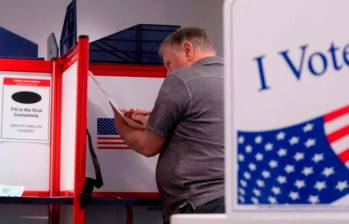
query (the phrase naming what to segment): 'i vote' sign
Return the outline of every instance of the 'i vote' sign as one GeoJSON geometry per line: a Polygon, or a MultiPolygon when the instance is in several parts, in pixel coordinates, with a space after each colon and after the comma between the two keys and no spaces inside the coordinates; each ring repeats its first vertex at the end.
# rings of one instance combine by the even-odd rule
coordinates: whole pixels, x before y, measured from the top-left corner
{"type": "Polygon", "coordinates": [[[3,80],[2,106],[1,123],[1,140],[21,141],[47,142],[49,139],[49,120],[50,98],[50,80],[46,79],[29,78],[19,77],[4,77],[3,80]]]}
{"type": "Polygon", "coordinates": [[[232,75],[231,96],[234,141],[232,144],[235,151],[233,160],[236,168],[234,177],[234,206],[241,209],[284,207],[290,208],[301,205],[312,208],[325,205],[334,208],[349,206],[349,34],[349,30],[345,28],[349,17],[346,11],[349,7],[349,1],[317,0],[294,0],[290,1],[268,0],[241,0],[235,2],[230,23],[231,58],[227,61],[233,68],[228,72],[232,75]]]}

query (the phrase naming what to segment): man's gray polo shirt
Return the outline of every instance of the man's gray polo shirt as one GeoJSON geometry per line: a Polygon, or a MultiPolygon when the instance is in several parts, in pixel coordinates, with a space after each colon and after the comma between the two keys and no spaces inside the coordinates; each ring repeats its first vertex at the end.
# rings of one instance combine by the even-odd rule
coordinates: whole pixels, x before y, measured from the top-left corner
{"type": "Polygon", "coordinates": [[[184,203],[190,203],[194,208],[209,201],[224,196],[224,138],[223,131],[224,127],[223,116],[223,60],[218,57],[207,57],[198,61],[190,67],[179,69],[172,73],[164,80],[148,122],[147,130],[165,137],[167,141],[165,146],[160,153],[156,171],[156,178],[164,209],[164,215],[168,216],[174,212],[177,207],[184,203]]]}

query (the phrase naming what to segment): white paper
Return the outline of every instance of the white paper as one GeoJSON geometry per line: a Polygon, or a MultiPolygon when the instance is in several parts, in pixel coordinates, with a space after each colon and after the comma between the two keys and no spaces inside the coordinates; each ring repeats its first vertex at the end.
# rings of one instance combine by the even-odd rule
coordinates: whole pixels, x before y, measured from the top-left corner
{"type": "Polygon", "coordinates": [[[93,73],[89,71],[88,73],[91,78],[95,83],[99,89],[100,89],[103,94],[108,100],[110,104],[115,110],[117,112],[121,115],[124,121],[129,125],[135,128],[144,129],[144,127],[142,124],[138,123],[135,121],[129,118],[124,116],[124,114],[121,110],[119,106],[110,96],[110,95],[102,86],[97,80],[93,74],[93,73]]]}
{"type": "Polygon", "coordinates": [[[25,187],[23,186],[16,186],[4,185],[0,185],[0,196],[3,197],[21,197],[24,191],[25,187]]]}
{"type": "Polygon", "coordinates": [[[2,104],[0,113],[2,114],[1,119],[1,141],[30,142],[38,142],[46,143],[49,141],[50,111],[50,79],[39,77],[32,77],[12,75],[8,75],[1,77],[1,81],[2,104]],[[35,101],[24,102],[29,99],[34,100],[35,101]]]}

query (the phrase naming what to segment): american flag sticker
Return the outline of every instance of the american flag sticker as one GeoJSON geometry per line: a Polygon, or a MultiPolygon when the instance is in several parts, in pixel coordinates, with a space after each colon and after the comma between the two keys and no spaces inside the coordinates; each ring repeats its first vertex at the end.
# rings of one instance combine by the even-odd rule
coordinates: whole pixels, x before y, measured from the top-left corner
{"type": "Polygon", "coordinates": [[[115,126],[113,118],[97,118],[97,149],[102,150],[125,150],[130,149],[119,134],[118,133],[115,126]]]}
{"type": "Polygon", "coordinates": [[[238,187],[237,196],[238,204],[242,205],[283,204],[331,204],[349,194],[349,105],[322,116],[297,124],[274,130],[253,132],[243,131],[238,131],[238,187]]]}

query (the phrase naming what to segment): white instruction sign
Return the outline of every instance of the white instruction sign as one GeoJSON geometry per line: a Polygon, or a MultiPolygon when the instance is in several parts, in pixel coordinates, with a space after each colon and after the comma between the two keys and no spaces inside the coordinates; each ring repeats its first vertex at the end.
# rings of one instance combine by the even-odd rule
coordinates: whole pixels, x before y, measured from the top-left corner
{"type": "Polygon", "coordinates": [[[1,120],[1,140],[45,142],[48,142],[49,138],[49,120],[50,98],[50,79],[41,79],[9,77],[4,77],[3,80],[2,107],[1,120]]]}

